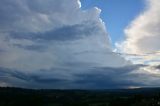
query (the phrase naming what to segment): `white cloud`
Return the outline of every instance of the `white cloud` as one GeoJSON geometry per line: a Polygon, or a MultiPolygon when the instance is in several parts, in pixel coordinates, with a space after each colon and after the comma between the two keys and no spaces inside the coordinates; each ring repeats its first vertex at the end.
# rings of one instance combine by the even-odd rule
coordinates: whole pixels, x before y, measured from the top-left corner
{"type": "Polygon", "coordinates": [[[100,67],[104,66],[115,67],[123,66],[130,63],[121,57],[111,52],[110,40],[109,40],[104,23],[100,18],[100,14],[101,10],[96,7],[86,10],[81,10],[81,5],[79,0],[42,0],[33,0],[35,1],[27,0],[14,0],[16,1],[8,0],[2,0],[0,6],[0,43],[0,50],[4,52],[0,52],[0,67],[8,68],[12,69],[21,70],[26,70],[30,72],[42,69],[49,69],[57,67],[74,68],[66,64],[83,63],[83,65],[80,64],[79,67],[83,67],[84,64],[88,64],[88,67],[100,67]]]}
{"type": "Polygon", "coordinates": [[[125,29],[125,32],[126,38],[122,43],[118,44],[119,47],[122,52],[134,54],[147,54],[147,56],[142,56],[140,61],[143,63],[143,62],[157,59],[158,61],[159,57],[159,54],[160,46],[159,42],[160,38],[160,4],[159,0],[146,0],[147,3],[146,8],[136,19],[131,22],[129,26],[125,29]]]}

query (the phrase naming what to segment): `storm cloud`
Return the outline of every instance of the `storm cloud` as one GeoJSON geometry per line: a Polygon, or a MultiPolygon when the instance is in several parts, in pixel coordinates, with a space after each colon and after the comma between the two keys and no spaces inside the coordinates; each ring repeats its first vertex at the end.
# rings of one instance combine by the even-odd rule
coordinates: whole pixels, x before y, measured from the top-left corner
{"type": "Polygon", "coordinates": [[[79,88],[86,89],[93,88],[97,89],[104,88],[118,88],[123,87],[138,86],[149,85],[153,81],[160,79],[157,77],[147,77],[151,74],[146,74],[144,70],[145,70],[143,65],[134,65],[129,61],[126,60],[122,57],[112,51],[111,42],[106,30],[105,23],[101,20],[100,16],[101,10],[96,7],[90,9],[84,10],[81,9],[81,5],[79,0],[18,0],[1,0],[0,7],[0,77],[0,86],[11,86],[31,88],[73,88],[79,88]],[[145,80],[150,82],[150,83],[145,83],[145,80]],[[140,80],[142,76],[143,74],[143,80],[140,80]]]}

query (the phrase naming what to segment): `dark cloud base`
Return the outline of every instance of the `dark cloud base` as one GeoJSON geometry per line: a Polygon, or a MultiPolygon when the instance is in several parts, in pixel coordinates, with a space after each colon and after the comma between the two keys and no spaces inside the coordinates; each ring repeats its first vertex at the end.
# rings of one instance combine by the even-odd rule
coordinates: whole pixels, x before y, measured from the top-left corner
{"type": "MultiPolygon", "coordinates": [[[[74,74],[74,78],[71,80],[70,81],[67,77],[65,78],[58,78],[59,75],[55,75],[54,70],[52,70],[52,72],[50,72],[50,76],[54,76],[51,78],[45,74],[47,71],[51,71],[51,70],[45,70],[43,73],[39,74],[38,73],[32,74],[26,74],[26,73],[15,70],[0,68],[0,80],[4,82],[9,86],[11,85],[12,86],[30,88],[44,88],[63,89],[101,89],[120,88],[126,88],[132,86],[146,86],[141,83],[135,82],[128,79],[132,79],[138,75],[131,74],[129,73],[139,68],[139,66],[127,66],[129,67],[112,68],[108,67],[100,68],[92,68],[89,73],[84,73],[74,74]]],[[[56,72],[58,70],[57,68],[56,72]]]]}

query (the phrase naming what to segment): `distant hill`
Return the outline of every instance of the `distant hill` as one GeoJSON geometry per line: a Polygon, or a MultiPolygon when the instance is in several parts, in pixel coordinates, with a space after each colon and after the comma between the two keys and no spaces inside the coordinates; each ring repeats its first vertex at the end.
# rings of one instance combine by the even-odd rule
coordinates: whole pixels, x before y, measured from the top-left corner
{"type": "Polygon", "coordinates": [[[0,88],[0,106],[160,106],[160,88],[148,88],[130,89],[116,89],[96,90],[64,90],[44,89],[38,90],[32,89],[12,88],[9,87],[5,88],[0,88]]]}

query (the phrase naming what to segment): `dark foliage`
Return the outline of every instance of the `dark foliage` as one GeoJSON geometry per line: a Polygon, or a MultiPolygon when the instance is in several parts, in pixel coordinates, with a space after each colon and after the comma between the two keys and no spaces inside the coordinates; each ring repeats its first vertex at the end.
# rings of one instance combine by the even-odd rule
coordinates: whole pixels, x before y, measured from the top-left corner
{"type": "Polygon", "coordinates": [[[112,90],[33,90],[29,89],[13,88],[0,88],[0,106],[160,106],[160,89],[156,88],[152,89],[134,89],[130,90],[126,89],[112,90]]]}

